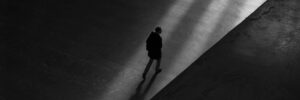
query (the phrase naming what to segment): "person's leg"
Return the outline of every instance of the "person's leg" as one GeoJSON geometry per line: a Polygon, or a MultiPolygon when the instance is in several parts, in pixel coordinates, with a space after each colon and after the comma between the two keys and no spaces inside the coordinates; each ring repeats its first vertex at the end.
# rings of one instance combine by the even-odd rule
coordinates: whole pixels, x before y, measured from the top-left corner
{"type": "Polygon", "coordinates": [[[144,71],[143,75],[143,79],[145,79],[148,72],[150,68],[152,63],[153,63],[153,59],[150,58],[150,59],[144,71]]]}
{"type": "Polygon", "coordinates": [[[156,71],[160,72],[162,69],[160,67],[161,59],[155,59],[157,60],[156,67],[156,71]]]}

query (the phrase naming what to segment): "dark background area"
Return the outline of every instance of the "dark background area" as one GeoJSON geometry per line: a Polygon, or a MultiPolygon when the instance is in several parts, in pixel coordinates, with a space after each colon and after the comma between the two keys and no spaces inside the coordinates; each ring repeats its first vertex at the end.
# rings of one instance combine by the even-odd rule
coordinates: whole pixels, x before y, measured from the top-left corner
{"type": "Polygon", "coordinates": [[[84,100],[97,99],[102,93],[117,72],[123,69],[117,66],[123,65],[126,61],[134,52],[156,25],[169,6],[174,1],[170,0],[152,0],[148,1],[132,0],[39,0],[1,0],[1,14],[0,18],[1,34],[0,38],[1,44],[1,76],[3,76],[1,91],[0,99],[9,100],[18,100],[22,99],[35,100],[84,100]]]}

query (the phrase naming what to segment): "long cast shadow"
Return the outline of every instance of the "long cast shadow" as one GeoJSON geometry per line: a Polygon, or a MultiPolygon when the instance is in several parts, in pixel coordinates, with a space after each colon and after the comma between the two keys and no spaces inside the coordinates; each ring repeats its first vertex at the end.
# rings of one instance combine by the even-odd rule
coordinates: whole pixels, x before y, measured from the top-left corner
{"type": "Polygon", "coordinates": [[[145,81],[145,79],[143,79],[139,84],[137,88],[136,89],[136,93],[132,96],[131,97],[129,100],[142,100],[144,98],[144,94],[141,93],[142,87],[145,81]]]}
{"type": "Polygon", "coordinates": [[[154,75],[152,77],[144,92],[144,94],[147,94],[151,87],[157,76],[160,72],[158,71],[156,71],[154,75]]]}
{"type": "MultiPolygon", "coordinates": [[[[144,91],[142,91],[143,87],[144,84],[147,79],[146,80],[146,76],[144,76],[145,74],[146,75],[150,68],[153,62],[153,60],[149,60],[149,62],[146,67],[145,71],[144,71],[143,80],[141,81],[136,89],[136,93],[132,96],[131,97],[129,100],[144,100],[146,95],[150,89],[155,80],[157,76],[161,71],[157,71],[157,69],[154,74],[151,78],[144,91]]],[[[160,61],[157,61],[157,66],[155,67],[160,67],[160,61]]]]}

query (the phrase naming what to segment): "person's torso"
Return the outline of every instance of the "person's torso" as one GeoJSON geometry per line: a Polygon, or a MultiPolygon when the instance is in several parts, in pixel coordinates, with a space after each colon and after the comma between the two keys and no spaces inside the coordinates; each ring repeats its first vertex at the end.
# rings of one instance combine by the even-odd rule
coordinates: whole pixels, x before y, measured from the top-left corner
{"type": "Polygon", "coordinates": [[[160,50],[162,45],[162,40],[159,34],[151,33],[150,37],[149,35],[149,40],[147,41],[147,45],[149,50],[156,50],[154,51],[159,50],[160,50]]]}

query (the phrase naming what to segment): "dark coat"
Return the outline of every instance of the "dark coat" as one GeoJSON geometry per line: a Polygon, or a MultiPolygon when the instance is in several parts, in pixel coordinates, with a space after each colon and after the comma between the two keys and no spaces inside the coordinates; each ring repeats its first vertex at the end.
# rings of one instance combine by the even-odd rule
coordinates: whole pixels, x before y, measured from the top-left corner
{"type": "Polygon", "coordinates": [[[162,40],[161,36],[159,34],[152,32],[151,33],[147,39],[146,44],[146,48],[148,52],[148,56],[152,59],[160,59],[161,57],[162,40]]]}

